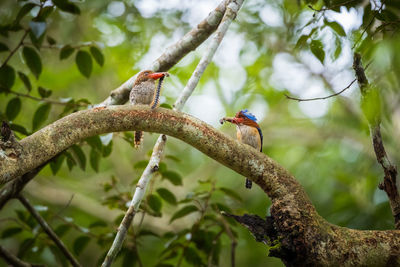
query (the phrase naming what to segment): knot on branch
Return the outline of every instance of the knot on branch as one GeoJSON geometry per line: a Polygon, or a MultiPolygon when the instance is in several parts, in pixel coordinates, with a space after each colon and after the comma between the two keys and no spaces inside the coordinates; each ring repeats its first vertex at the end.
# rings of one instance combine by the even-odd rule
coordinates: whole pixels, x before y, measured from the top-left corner
{"type": "Polygon", "coordinates": [[[364,90],[368,84],[368,82],[364,69],[362,65],[361,59],[361,55],[358,53],[354,53],[353,64],[353,68],[355,72],[362,94],[365,93],[365,90],[364,90]]]}
{"type": "Polygon", "coordinates": [[[248,229],[252,234],[257,242],[261,242],[269,246],[271,251],[272,248],[277,250],[277,253],[280,247],[277,233],[273,225],[273,221],[272,217],[267,216],[265,220],[257,215],[245,214],[242,216],[231,214],[224,212],[220,212],[225,216],[232,218],[240,224],[248,229]]]}
{"type": "Polygon", "coordinates": [[[0,159],[4,157],[7,157],[12,159],[16,159],[21,155],[22,151],[22,147],[18,142],[15,137],[10,127],[7,123],[7,122],[3,121],[1,127],[0,132],[1,136],[0,141],[0,159]]]}

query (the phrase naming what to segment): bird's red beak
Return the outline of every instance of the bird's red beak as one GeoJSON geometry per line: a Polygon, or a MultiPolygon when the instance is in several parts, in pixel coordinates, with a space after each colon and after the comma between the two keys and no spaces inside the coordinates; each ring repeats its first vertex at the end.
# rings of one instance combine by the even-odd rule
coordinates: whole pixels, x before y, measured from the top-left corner
{"type": "Polygon", "coordinates": [[[162,77],[168,77],[169,75],[169,73],[167,72],[156,72],[158,73],[153,73],[148,75],[148,77],[153,79],[156,80],[162,77]]]}
{"type": "Polygon", "coordinates": [[[221,124],[226,121],[227,122],[234,123],[232,124],[237,124],[241,123],[243,119],[235,117],[224,117],[224,118],[220,120],[220,122],[221,124]]]}

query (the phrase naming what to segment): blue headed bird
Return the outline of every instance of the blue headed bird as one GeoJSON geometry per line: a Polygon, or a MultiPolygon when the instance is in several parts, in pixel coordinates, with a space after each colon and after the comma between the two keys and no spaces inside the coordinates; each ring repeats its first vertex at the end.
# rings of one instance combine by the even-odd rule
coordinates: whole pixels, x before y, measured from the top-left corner
{"type": "MultiPolygon", "coordinates": [[[[257,118],[246,109],[245,109],[236,113],[235,117],[231,118],[229,117],[225,117],[219,121],[222,125],[226,121],[237,125],[237,139],[241,142],[245,144],[249,145],[255,148],[262,153],[263,137],[262,132],[257,122],[257,118]]],[[[252,185],[252,181],[246,178],[246,188],[251,189],[252,185]]]]}

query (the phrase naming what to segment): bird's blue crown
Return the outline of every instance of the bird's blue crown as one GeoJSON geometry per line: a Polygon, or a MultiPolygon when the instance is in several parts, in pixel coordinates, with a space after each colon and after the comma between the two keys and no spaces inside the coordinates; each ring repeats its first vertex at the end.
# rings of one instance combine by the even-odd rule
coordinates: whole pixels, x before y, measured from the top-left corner
{"type": "Polygon", "coordinates": [[[244,115],[249,119],[255,122],[257,121],[257,118],[254,116],[256,115],[254,115],[247,110],[249,109],[243,109],[245,110],[241,110],[242,114],[244,115]]]}

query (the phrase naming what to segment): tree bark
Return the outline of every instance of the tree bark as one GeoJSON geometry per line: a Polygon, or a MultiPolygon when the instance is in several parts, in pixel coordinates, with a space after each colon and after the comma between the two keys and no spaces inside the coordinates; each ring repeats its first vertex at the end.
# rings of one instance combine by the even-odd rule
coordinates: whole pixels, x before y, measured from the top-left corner
{"type": "Polygon", "coordinates": [[[319,216],[301,185],[280,165],[262,153],[229,137],[203,122],[186,114],[161,108],[153,110],[146,106],[129,106],[98,108],[77,112],[59,120],[22,140],[20,144],[23,152],[18,158],[2,158],[0,162],[0,182],[5,183],[34,169],[73,144],[91,136],[109,132],[140,130],[165,134],[178,138],[201,151],[205,154],[231,169],[250,179],[262,188],[272,201],[271,216],[257,221],[260,226],[254,227],[253,232],[262,231],[263,242],[269,245],[278,244],[269,254],[281,258],[288,266],[301,265],[332,266],[342,265],[389,266],[399,265],[400,245],[400,230],[374,231],[355,230],[332,225],[319,216]]]}

